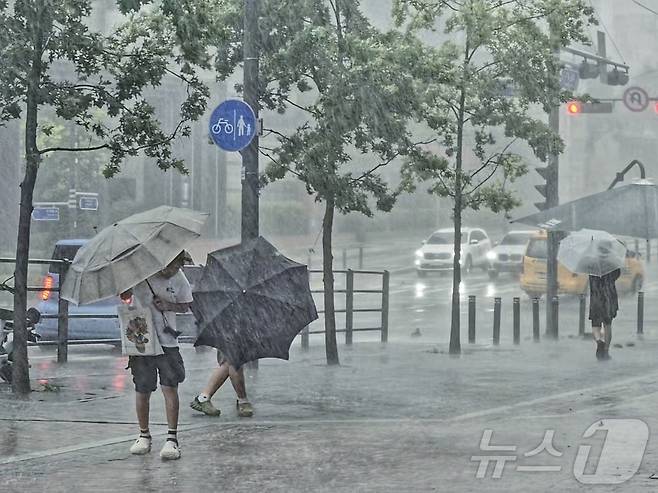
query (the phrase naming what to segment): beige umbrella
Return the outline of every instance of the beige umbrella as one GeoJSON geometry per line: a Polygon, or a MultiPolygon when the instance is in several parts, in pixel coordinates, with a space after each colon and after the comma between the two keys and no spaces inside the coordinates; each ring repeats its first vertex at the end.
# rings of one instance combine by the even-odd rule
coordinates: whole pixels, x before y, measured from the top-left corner
{"type": "Polygon", "coordinates": [[[168,265],[185,247],[190,241],[200,236],[202,228],[209,214],[192,210],[166,206],[161,206],[154,209],[128,217],[102,230],[78,251],[69,269],[61,289],[61,297],[76,304],[86,304],[115,296],[125,291],[153,275],[168,265]]]}

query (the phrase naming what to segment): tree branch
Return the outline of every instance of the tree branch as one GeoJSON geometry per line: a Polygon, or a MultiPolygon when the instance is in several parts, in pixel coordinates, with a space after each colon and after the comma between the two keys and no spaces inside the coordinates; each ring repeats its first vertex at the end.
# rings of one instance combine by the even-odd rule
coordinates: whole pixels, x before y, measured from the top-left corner
{"type": "Polygon", "coordinates": [[[262,148],[259,148],[259,153],[266,157],[275,164],[285,169],[289,172],[301,179],[303,181],[305,181],[300,173],[285,165],[283,165],[272,156],[268,153],[262,150],[262,148]]]}
{"type": "Polygon", "coordinates": [[[103,149],[108,149],[112,147],[107,143],[95,146],[87,147],[52,147],[43,149],[39,151],[40,156],[41,155],[51,152],[56,152],[60,151],[65,152],[86,152],[95,151],[103,149]]]}
{"type": "Polygon", "coordinates": [[[512,139],[501,151],[493,154],[487,159],[481,167],[473,172],[470,176],[471,179],[475,177],[479,173],[483,170],[490,165],[494,158],[498,157],[499,158],[505,155],[506,151],[516,142],[517,138],[512,139]]]}
{"type": "MultiPolygon", "coordinates": [[[[395,159],[400,156],[401,150],[396,151],[391,157],[382,163],[377,165],[357,178],[351,180],[350,183],[356,183],[371,175],[373,173],[378,169],[387,165],[391,163],[395,159]]],[[[431,143],[436,142],[436,138],[426,141],[422,141],[411,144],[411,147],[421,145],[427,145],[431,143]]]]}
{"type": "Polygon", "coordinates": [[[468,196],[473,194],[474,193],[482,186],[490,180],[495,174],[498,170],[500,166],[500,161],[499,161],[493,170],[488,176],[469,191],[467,192],[463,190],[462,193],[468,196]]]}

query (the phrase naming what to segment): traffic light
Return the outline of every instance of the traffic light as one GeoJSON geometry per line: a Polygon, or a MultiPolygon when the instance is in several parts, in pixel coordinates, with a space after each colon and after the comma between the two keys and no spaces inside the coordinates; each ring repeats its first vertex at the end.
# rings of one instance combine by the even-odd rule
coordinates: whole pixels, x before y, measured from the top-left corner
{"type": "Polygon", "coordinates": [[[548,198],[548,184],[551,175],[551,171],[549,167],[539,167],[535,168],[538,174],[544,178],[545,183],[540,185],[535,185],[536,190],[546,199],[542,202],[535,202],[534,205],[540,210],[544,210],[548,208],[547,202],[548,198]]]}
{"type": "Polygon", "coordinates": [[[611,113],[613,109],[613,105],[612,102],[590,102],[572,101],[568,101],[566,108],[568,114],[573,115],[577,115],[583,113],[611,113]]]}
{"type": "Polygon", "coordinates": [[[612,71],[608,72],[607,77],[607,85],[617,85],[621,86],[626,85],[629,81],[629,76],[628,72],[621,72],[615,67],[612,71]]]}
{"type": "Polygon", "coordinates": [[[576,101],[571,101],[567,103],[567,112],[572,115],[578,114],[582,112],[582,106],[580,102],[576,101]]]}
{"type": "Polygon", "coordinates": [[[579,77],[582,79],[591,79],[599,77],[599,68],[597,64],[590,63],[589,64],[585,58],[579,66],[579,77]]]}

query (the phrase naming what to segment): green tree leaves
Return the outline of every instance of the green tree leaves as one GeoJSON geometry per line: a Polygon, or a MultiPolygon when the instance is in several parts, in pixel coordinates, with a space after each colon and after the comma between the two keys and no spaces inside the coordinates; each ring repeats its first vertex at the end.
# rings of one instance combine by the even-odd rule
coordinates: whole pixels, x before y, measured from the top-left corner
{"type": "Polygon", "coordinates": [[[55,148],[40,148],[40,154],[66,149],[95,150],[103,148],[110,150],[110,161],[104,172],[107,177],[117,173],[124,158],[143,151],[155,160],[160,169],[176,168],[184,172],[183,162],[172,158],[170,145],[174,137],[188,133],[186,122],[196,119],[205,111],[208,89],[202,84],[188,63],[177,72],[171,64],[177,55],[176,34],[165,16],[152,12],[137,12],[145,2],[119,2],[124,12],[132,12],[131,18],[108,36],[90,31],[86,21],[91,12],[91,2],[87,0],[17,0],[13,9],[6,5],[0,13],[0,20],[6,28],[0,35],[0,116],[4,120],[20,117],[22,106],[26,103],[27,77],[31,61],[36,55],[42,60],[38,91],[38,106],[52,109],[60,120],[76,123],[86,135],[80,139],[84,146],[73,143],[55,148]],[[187,86],[188,96],[180,106],[180,126],[163,130],[152,108],[144,95],[148,89],[160,86],[166,77],[177,79],[187,86]],[[38,33],[46,42],[40,47],[33,43],[38,33]]]}
{"type": "Polygon", "coordinates": [[[434,37],[442,40],[434,46],[427,46],[418,64],[425,68],[412,72],[425,83],[423,121],[440,136],[444,155],[450,164],[442,173],[439,183],[436,174],[428,173],[424,162],[411,163],[405,172],[408,182],[412,173],[420,180],[435,179],[430,190],[444,196],[460,193],[464,196],[463,207],[491,204],[495,207],[515,207],[519,200],[507,200],[513,194],[505,187],[524,173],[527,167],[518,153],[519,144],[527,144],[538,159],[545,162],[551,152],[562,152],[563,145],[559,137],[551,132],[542,113],[572,96],[559,87],[560,62],[554,51],[573,42],[586,40],[585,26],[592,21],[592,9],[581,0],[550,0],[534,2],[502,2],[494,0],[469,0],[461,2],[430,0],[395,0],[394,11],[398,24],[413,34],[436,28],[443,32],[434,37]],[[464,164],[466,171],[460,175],[460,190],[448,191],[457,164],[456,159],[462,131],[464,146],[469,148],[470,156],[464,164]],[[500,191],[501,201],[494,200],[493,194],[500,191]],[[462,94],[464,99],[462,116],[459,103],[462,94]],[[489,180],[495,181],[495,185],[483,188],[489,180]]]}

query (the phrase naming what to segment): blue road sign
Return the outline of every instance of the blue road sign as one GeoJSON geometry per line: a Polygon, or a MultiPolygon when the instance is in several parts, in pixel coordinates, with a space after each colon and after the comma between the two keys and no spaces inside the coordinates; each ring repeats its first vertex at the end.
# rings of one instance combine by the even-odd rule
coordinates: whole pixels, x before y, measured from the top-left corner
{"type": "Polygon", "coordinates": [[[60,221],[60,211],[59,207],[52,207],[36,207],[33,209],[32,216],[33,220],[38,221],[60,221]]]}
{"type": "Polygon", "coordinates": [[[250,144],[256,134],[257,128],[257,124],[255,114],[252,108],[243,101],[232,99],[223,102],[214,110],[211,116],[209,124],[209,132],[211,137],[217,146],[224,150],[233,152],[242,150],[250,144]]]}
{"type": "Polygon", "coordinates": [[[94,196],[84,196],[79,199],[79,209],[82,210],[94,211],[98,210],[98,198],[94,196]]]}

